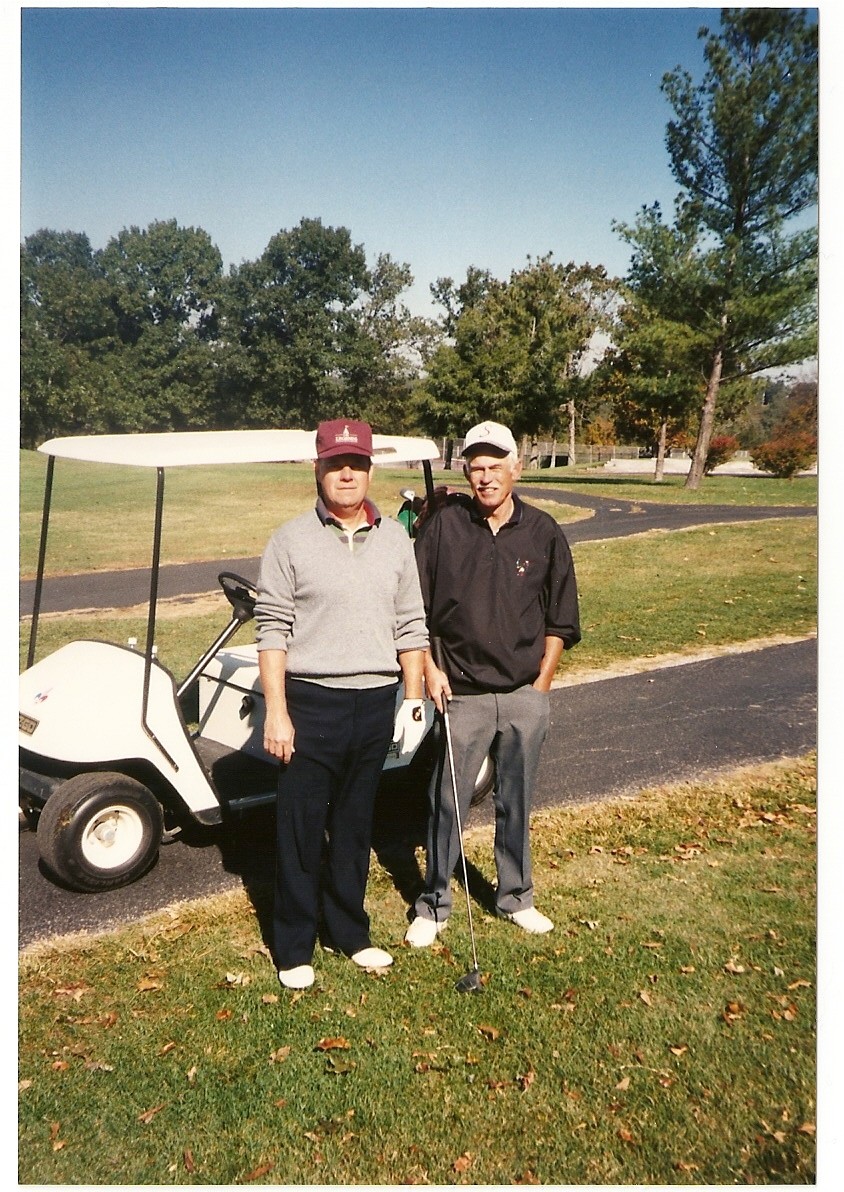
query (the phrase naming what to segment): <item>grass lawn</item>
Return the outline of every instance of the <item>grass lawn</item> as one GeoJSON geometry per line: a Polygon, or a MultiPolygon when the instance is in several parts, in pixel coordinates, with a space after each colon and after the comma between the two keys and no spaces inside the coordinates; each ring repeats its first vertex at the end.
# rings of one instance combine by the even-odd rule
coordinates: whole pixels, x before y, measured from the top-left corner
{"type": "Polygon", "coordinates": [[[816,476],[796,477],[792,481],[763,476],[738,476],[724,475],[704,477],[699,488],[691,491],[685,489],[685,475],[670,475],[657,485],[649,475],[608,475],[599,470],[562,468],[537,472],[525,470],[520,483],[525,486],[549,486],[604,497],[640,502],[705,505],[796,506],[816,506],[818,499],[818,480],[816,476]]]}
{"type": "MultiPolygon", "coordinates": [[[[485,985],[480,995],[456,993],[453,982],[469,968],[471,954],[461,895],[442,941],[424,953],[402,947],[406,906],[385,869],[375,863],[367,894],[375,941],[395,949],[395,966],[382,974],[362,974],[342,957],[318,952],[316,985],[301,994],[280,989],[262,935],[269,907],[264,893],[251,902],[240,892],[174,908],[133,927],[91,939],[81,937],[33,947],[20,957],[20,1182],[28,1184],[680,1184],[813,1183],[815,1174],[815,763],[809,758],[743,771],[715,782],[653,789],[632,798],[536,814],[532,833],[539,904],[558,925],[550,936],[527,937],[476,907],[476,935],[485,985]]],[[[468,861],[488,880],[493,874],[488,828],[467,836],[468,861]]]]}
{"type": "MultiPolygon", "coordinates": [[[[214,468],[174,468],[167,470],[162,561],[168,563],[203,559],[251,557],[260,553],[274,527],[311,506],[314,497],[313,470],[309,465],[268,464],[214,468]]],[[[56,464],[46,573],[55,574],[149,565],[155,492],[155,471],[59,460],[56,464]]],[[[574,468],[523,474],[523,485],[581,492],[641,502],[766,505],[816,505],[818,479],[811,477],[781,482],[772,478],[707,477],[697,492],[686,492],[679,477],[669,477],[661,486],[639,477],[603,478],[574,468]]],[[[34,451],[20,452],[20,568],[23,576],[33,576],[36,567],[46,459],[34,451]]],[[[384,513],[392,516],[400,505],[400,489],[409,486],[424,492],[421,471],[377,468],[371,494],[384,513]]],[[[538,502],[542,508],[551,509],[562,522],[584,517],[583,509],[553,507],[553,502],[538,502]]],[[[463,486],[461,471],[437,473],[435,482],[463,486]]]]}
{"type": "MultiPolygon", "coordinates": [[[[804,635],[815,631],[817,603],[817,551],[815,518],[800,518],[748,524],[697,528],[673,534],[658,532],[626,539],[576,544],[574,553],[580,595],[583,641],[562,659],[560,673],[570,677],[643,656],[692,651],[778,635],[804,635]]],[[[198,606],[176,602],[162,607],[156,634],[160,659],[181,679],[228,620],[229,607],[221,595],[203,601],[201,614],[191,610],[198,606]]],[[[131,635],[145,642],[145,610],[126,610],[110,616],[43,615],[39,628],[37,658],[70,640],[91,636],[124,643],[131,635]]],[[[28,637],[28,620],[21,627],[21,666],[25,660],[28,637]]],[[[253,628],[249,625],[239,632],[237,641],[253,641],[253,628]]]]}

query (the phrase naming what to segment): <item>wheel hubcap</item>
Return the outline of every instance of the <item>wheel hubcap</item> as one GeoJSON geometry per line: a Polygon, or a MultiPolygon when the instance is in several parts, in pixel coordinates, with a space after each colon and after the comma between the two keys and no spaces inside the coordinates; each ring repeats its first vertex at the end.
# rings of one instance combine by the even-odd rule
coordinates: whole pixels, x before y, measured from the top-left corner
{"type": "Polygon", "coordinates": [[[88,863],[99,869],[114,869],[131,860],[141,846],[144,834],[144,826],[140,815],[132,808],[125,805],[116,804],[101,810],[93,817],[84,830],[81,843],[83,855],[88,863]]]}

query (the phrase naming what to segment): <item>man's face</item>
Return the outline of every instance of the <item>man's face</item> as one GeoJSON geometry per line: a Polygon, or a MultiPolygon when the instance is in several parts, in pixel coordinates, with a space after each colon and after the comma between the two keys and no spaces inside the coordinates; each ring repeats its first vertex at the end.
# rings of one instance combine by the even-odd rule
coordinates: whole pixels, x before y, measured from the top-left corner
{"type": "Polygon", "coordinates": [[[477,503],[486,514],[492,513],[505,503],[510,496],[514,486],[521,474],[521,462],[492,452],[479,452],[472,455],[465,465],[464,470],[477,503]]]}
{"type": "Polygon", "coordinates": [[[362,504],[368,492],[372,474],[372,465],[367,457],[356,454],[343,454],[316,461],[316,473],[324,501],[329,511],[341,517],[352,512],[362,504]]]}

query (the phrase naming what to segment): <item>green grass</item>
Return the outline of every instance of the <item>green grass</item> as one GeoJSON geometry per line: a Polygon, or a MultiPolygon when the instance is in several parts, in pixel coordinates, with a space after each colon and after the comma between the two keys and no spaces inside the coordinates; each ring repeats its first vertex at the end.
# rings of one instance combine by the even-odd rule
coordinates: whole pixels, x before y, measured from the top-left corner
{"type": "Polygon", "coordinates": [[[562,665],[597,669],[626,659],[733,644],[774,635],[802,635],[815,631],[817,612],[817,523],[814,517],[696,528],[688,531],[651,533],[627,539],[577,544],[573,550],[578,579],[583,640],[562,665]]]}
{"type": "MultiPolygon", "coordinates": [[[[314,494],[312,468],[308,465],[268,464],[214,468],[174,468],[167,470],[162,559],[163,563],[259,555],[274,527],[311,506],[314,494]]],[[[56,462],[47,564],[48,575],[149,565],[156,480],[154,471],[60,460],[56,462]]],[[[767,505],[813,505],[817,503],[817,478],[800,478],[792,482],[763,478],[708,477],[697,492],[689,493],[682,486],[682,478],[670,477],[659,487],[645,478],[598,478],[566,468],[552,472],[524,473],[523,484],[644,502],[767,505]]],[[[46,459],[35,451],[20,452],[20,565],[22,576],[33,576],[36,567],[46,459]]],[[[371,495],[385,514],[393,514],[400,504],[399,489],[410,485],[420,493],[425,489],[420,471],[377,468],[371,495]]],[[[437,473],[434,482],[463,486],[461,471],[437,473]]],[[[584,516],[582,509],[554,510],[560,520],[571,521],[584,516]]]]}
{"type": "MultiPolygon", "coordinates": [[[[167,469],[165,477],[165,504],[161,561],[165,563],[258,556],[276,526],[313,506],[315,494],[313,468],[307,464],[266,464],[167,469]]],[[[59,460],[55,468],[46,573],[67,574],[113,568],[148,566],[150,562],[156,482],[155,470],[88,464],[59,460]]],[[[33,576],[37,562],[46,460],[36,453],[23,451],[20,458],[20,547],[22,576],[33,576]]],[[[399,491],[407,486],[424,491],[421,471],[377,467],[370,495],[386,515],[395,513],[401,502],[399,491]]]]}
{"type": "MultiPolygon", "coordinates": [[[[423,953],[400,946],[407,908],[385,869],[375,863],[367,894],[374,940],[395,949],[396,964],[384,975],[362,975],[344,958],[318,952],[316,986],[299,995],[279,988],[260,931],[268,910],[263,894],[252,905],[241,892],[182,906],[101,938],[60,941],[32,948],[20,957],[20,1182],[30,1184],[618,1184],[812,1184],[814,1177],[815,1077],[815,875],[814,758],[739,773],[719,781],[662,788],[628,799],[536,814],[533,834],[538,903],[558,924],[548,937],[527,937],[475,907],[477,943],[486,986],[479,996],[457,994],[452,986],[471,964],[465,914],[456,912],[441,943],[423,953]]],[[[468,835],[468,860],[488,879],[493,876],[489,831],[468,835]]]]}
{"type": "MultiPolygon", "coordinates": [[[[580,594],[583,641],[562,659],[561,674],[574,675],[644,656],[693,651],[781,634],[802,635],[815,631],[817,602],[815,518],[799,518],[740,525],[702,527],[678,533],[650,533],[632,538],[576,544],[574,554],[580,594]]],[[[216,600],[217,612],[190,613],[190,604],[175,607],[176,616],[162,616],[158,621],[157,639],[160,659],[181,679],[227,621],[229,608],[221,594],[216,600]]],[[[43,616],[39,629],[37,658],[78,637],[98,637],[123,643],[132,635],[144,644],[147,620],[136,612],[104,616],[43,616]]],[[[21,628],[21,666],[27,649],[28,621],[21,628]]],[[[252,640],[253,627],[247,626],[239,633],[237,641],[252,640]]]]}
{"type": "Polygon", "coordinates": [[[798,477],[791,481],[763,476],[706,476],[697,490],[685,490],[685,476],[670,475],[657,485],[649,474],[608,476],[596,470],[564,468],[537,472],[524,470],[521,482],[523,486],[545,486],[627,501],[701,505],[798,506],[816,506],[818,499],[818,480],[816,476],[798,477]]]}

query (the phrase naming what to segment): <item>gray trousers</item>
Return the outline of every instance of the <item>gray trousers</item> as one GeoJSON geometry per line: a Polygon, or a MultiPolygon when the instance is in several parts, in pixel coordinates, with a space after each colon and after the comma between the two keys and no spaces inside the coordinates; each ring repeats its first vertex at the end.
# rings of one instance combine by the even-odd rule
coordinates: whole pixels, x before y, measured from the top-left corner
{"type": "MultiPolygon", "coordinates": [[[[476,777],[488,752],[496,765],[494,854],[497,874],[496,910],[505,915],[534,905],[529,836],[530,808],[541,748],[549,726],[550,704],[548,695],[529,685],[505,694],[454,695],[448,706],[461,820],[465,824],[476,777]]],[[[451,878],[460,855],[450,771],[444,749],[429,789],[430,810],[427,845],[425,889],[415,902],[415,914],[441,922],[449,916],[452,903],[451,878]]]]}

